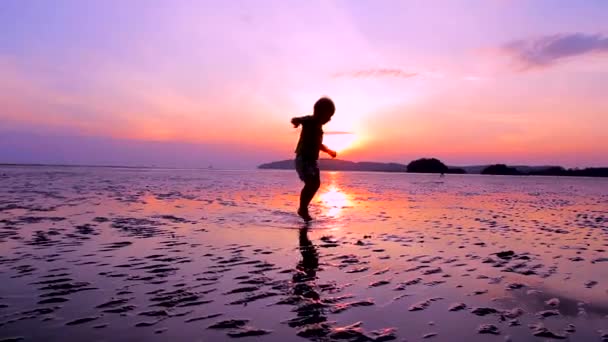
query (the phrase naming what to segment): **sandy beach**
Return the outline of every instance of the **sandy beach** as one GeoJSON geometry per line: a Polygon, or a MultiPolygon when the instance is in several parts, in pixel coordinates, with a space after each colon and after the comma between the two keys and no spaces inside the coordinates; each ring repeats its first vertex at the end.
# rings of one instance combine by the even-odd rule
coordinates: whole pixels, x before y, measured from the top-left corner
{"type": "Polygon", "coordinates": [[[292,171],[227,171],[14,166],[0,169],[0,341],[216,341],[237,339],[267,341],[535,341],[558,339],[573,341],[608,341],[608,179],[455,175],[451,176],[374,173],[322,173],[323,185],[310,210],[316,220],[306,227],[294,212],[301,185],[292,171]]]}

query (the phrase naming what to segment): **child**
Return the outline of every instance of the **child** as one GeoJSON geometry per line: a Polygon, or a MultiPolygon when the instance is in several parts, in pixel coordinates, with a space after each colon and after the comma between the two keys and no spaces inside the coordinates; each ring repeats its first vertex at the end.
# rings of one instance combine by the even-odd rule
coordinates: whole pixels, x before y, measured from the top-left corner
{"type": "Polygon", "coordinates": [[[295,167],[299,177],[305,184],[301,192],[299,208],[297,214],[307,222],[313,220],[308,211],[308,206],[320,186],[320,176],[317,161],[319,157],[319,150],[328,154],[333,158],[337,157],[337,153],[323,145],[323,133],[322,126],[330,121],[335,111],[335,107],[333,101],[328,98],[324,97],[315,102],[313,115],[293,118],[291,121],[295,128],[302,126],[301,132],[298,144],[295,151],[296,155],[295,163],[295,167]]]}

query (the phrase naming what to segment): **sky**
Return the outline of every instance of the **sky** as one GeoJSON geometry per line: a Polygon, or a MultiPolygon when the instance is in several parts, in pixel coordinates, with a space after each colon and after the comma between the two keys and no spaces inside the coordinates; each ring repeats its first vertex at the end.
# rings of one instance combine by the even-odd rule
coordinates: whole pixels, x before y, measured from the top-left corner
{"type": "Polygon", "coordinates": [[[579,167],[608,165],[608,2],[603,0],[458,0],[433,1],[309,0],[305,1],[261,0],[206,1],[202,0],[1,0],[0,5],[0,163],[50,163],[192,167],[251,168],[263,162],[292,158],[299,131],[290,125],[291,117],[311,114],[314,102],[322,96],[330,96],[336,104],[336,115],[325,127],[325,144],[338,150],[339,158],[357,161],[389,161],[405,163],[420,157],[436,157],[451,165],[502,163],[579,167]]]}

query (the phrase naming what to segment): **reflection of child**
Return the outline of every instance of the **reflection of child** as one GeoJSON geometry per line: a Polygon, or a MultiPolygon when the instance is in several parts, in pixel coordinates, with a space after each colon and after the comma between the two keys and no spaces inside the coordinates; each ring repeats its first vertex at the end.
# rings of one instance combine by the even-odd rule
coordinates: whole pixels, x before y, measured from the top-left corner
{"type": "Polygon", "coordinates": [[[323,145],[323,133],[322,126],[330,121],[335,111],[335,106],[332,100],[324,97],[320,99],[315,103],[313,116],[294,117],[291,121],[295,128],[302,126],[299,140],[295,152],[296,153],[295,166],[299,177],[305,184],[301,192],[298,213],[305,221],[313,220],[308,211],[308,205],[309,205],[320,186],[320,176],[317,161],[319,157],[319,152],[322,151],[328,154],[333,158],[337,157],[337,153],[323,145]]]}

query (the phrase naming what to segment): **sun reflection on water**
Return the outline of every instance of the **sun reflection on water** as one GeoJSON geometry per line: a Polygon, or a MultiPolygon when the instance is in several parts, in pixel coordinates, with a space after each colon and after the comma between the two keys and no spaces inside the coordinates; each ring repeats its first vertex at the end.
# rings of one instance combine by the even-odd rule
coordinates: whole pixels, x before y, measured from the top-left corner
{"type": "Polygon", "coordinates": [[[326,211],[326,216],[334,218],[339,217],[343,209],[349,206],[351,202],[349,197],[337,184],[337,179],[338,173],[334,172],[330,172],[330,185],[326,189],[326,190],[319,195],[320,203],[325,207],[326,211]]]}

